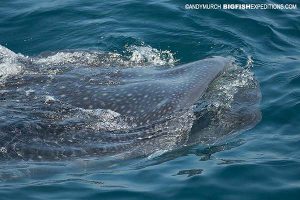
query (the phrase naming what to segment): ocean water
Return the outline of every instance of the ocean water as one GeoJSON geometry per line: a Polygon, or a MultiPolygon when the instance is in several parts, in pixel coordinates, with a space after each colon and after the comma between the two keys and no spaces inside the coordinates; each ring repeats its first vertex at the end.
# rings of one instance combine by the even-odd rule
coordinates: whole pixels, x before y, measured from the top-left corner
{"type": "MultiPolygon", "coordinates": [[[[0,199],[240,199],[300,199],[300,115],[300,9],[293,10],[185,10],[185,4],[200,1],[157,1],[115,0],[104,2],[94,0],[42,1],[3,0],[0,7],[0,88],[1,92],[0,121],[1,132],[0,191],[0,199]],[[212,95],[218,93],[222,97],[240,87],[248,89],[250,83],[254,84],[261,95],[261,100],[255,100],[259,105],[261,118],[256,118],[248,127],[240,124],[238,111],[235,118],[230,118],[229,129],[217,129],[215,125],[204,134],[214,141],[201,140],[191,145],[182,145],[177,148],[151,151],[146,154],[117,160],[114,156],[76,156],[71,159],[38,159],[30,157],[24,151],[19,157],[10,155],[4,144],[8,144],[17,138],[3,137],[3,127],[10,123],[10,109],[14,109],[18,102],[2,100],[8,93],[8,86],[14,88],[14,81],[26,67],[41,67],[56,76],[57,71],[74,65],[101,66],[111,67],[117,65],[121,67],[133,67],[137,71],[153,66],[173,67],[212,56],[232,57],[240,70],[233,70],[235,77],[216,89],[210,87],[205,98],[226,106],[229,100],[212,95]],[[247,80],[258,80],[254,83],[247,80]]],[[[76,114],[85,118],[98,115],[88,109],[76,114]]],[[[211,116],[206,114],[193,124],[198,125],[211,116]]],[[[55,101],[54,96],[45,96],[45,102],[55,101]]],[[[247,107],[249,102],[239,100],[238,102],[247,107]]],[[[115,113],[108,113],[108,119],[114,118],[115,113]]],[[[31,121],[20,114],[19,119],[31,121]]],[[[281,1],[275,2],[294,3],[300,3],[294,0],[289,2],[281,1]]],[[[9,98],[18,99],[14,92],[9,98]]],[[[112,123],[102,125],[109,128],[112,123]]],[[[276,1],[263,1],[271,4],[276,1]]],[[[240,0],[235,2],[248,3],[240,0]]],[[[214,116],[219,116],[216,111],[214,116]]],[[[26,91],[31,94],[31,90],[26,91]]]]}

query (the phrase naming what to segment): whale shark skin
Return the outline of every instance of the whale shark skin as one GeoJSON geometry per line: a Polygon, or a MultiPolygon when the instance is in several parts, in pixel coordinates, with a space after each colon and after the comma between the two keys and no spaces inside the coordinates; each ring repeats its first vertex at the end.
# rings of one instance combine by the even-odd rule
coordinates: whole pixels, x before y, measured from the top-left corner
{"type": "Polygon", "coordinates": [[[87,69],[92,71],[97,78],[85,77],[80,74],[89,74],[81,69],[76,68],[56,77],[47,85],[46,90],[52,95],[64,102],[74,106],[86,109],[109,109],[122,115],[133,118],[141,124],[147,123],[170,115],[176,112],[190,107],[201,97],[209,85],[224,69],[229,60],[222,57],[214,57],[182,65],[172,68],[162,69],[161,67],[133,68],[122,69],[115,71],[117,69],[87,69]],[[107,84],[101,85],[101,81],[106,79],[111,80],[115,80],[116,84],[107,84]]]}

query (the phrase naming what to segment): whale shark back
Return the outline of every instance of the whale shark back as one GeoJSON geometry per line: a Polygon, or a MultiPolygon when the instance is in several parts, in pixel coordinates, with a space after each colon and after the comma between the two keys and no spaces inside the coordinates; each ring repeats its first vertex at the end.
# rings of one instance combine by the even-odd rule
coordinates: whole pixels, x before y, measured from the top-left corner
{"type": "Polygon", "coordinates": [[[171,68],[162,69],[157,67],[135,68],[126,68],[122,69],[116,68],[101,69],[93,68],[88,68],[84,69],[80,68],[75,68],[63,74],[57,76],[48,83],[46,89],[51,95],[65,103],[78,107],[86,109],[109,109],[120,114],[132,119],[140,124],[148,123],[171,115],[180,110],[188,108],[194,104],[203,94],[208,86],[223,70],[227,62],[226,58],[215,57],[171,68]]]}

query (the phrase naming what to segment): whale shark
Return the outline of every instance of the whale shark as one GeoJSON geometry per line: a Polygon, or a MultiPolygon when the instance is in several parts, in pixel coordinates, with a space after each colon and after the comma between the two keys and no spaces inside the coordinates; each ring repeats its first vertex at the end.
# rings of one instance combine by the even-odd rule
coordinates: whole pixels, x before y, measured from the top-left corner
{"type": "Polygon", "coordinates": [[[2,65],[18,66],[18,71],[11,74],[6,75],[0,85],[0,146],[3,159],[17,158],[24,159],[57,159],[83,156],[120,155],[133,156],[148,155],[157,151],[174,149],[187,143],[195,118],[193,107],[203,97],[214,81],[223,74],[227,67],[231,65],[232,60],[228,58],[217,56],[185,64],[170,67],[154,66],[123,67],[115,66],[106,67],[83,64],[72,64],[68,63],[58,66],[53,64],[43,65],[33,59],[15,54],[9,50],[5,49],[6,57],[2,55],[2,65]],[[9,56],[13,59],[5,63],[9,56]]]}

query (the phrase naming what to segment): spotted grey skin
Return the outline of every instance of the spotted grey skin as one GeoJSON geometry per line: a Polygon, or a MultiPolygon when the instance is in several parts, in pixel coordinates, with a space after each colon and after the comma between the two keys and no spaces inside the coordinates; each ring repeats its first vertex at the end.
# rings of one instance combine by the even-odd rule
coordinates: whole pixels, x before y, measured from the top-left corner
{"type": "Polygon", "coordinates": [[[171,68],[154,67],[117,69],[115,68],[102,69],[88,68],[76,68],[54,77],[45,89],[59,100],[74,106],[86,109],[109,109],[116,112],[133,119],[133,121],[139,124],[148,124],[154,121],[170,115],[180,110],[188,108],[196,102],[201,97],[208,86],[223,70],[228,62],[227,58],[217,57],[207,59],[186,64],[171,68]]]}
{"type": "Polygon", "coordinates": [[[221,57],[215,57],[173,67],[133,67],[129,68],[84,66],[37,66],[30,62],[25,65],[25,72],[8,78],[1,84],[0,127],[0,147],[3,151],[1,158],[41,159],[60,159],[66,157],[96,155],[112,155],[124,152],[139,155],[147,155],[161,149],[171,149],[176,145],[184,144],[192,125],[192,117],[186,113],[195,102],[201,98],[212,81],[224,70],[230,59],[221,57]],[[108,118],[104,111],[112,111],[108,118]],[[115,117],[121,115],[125,122],[115,117]]]}

